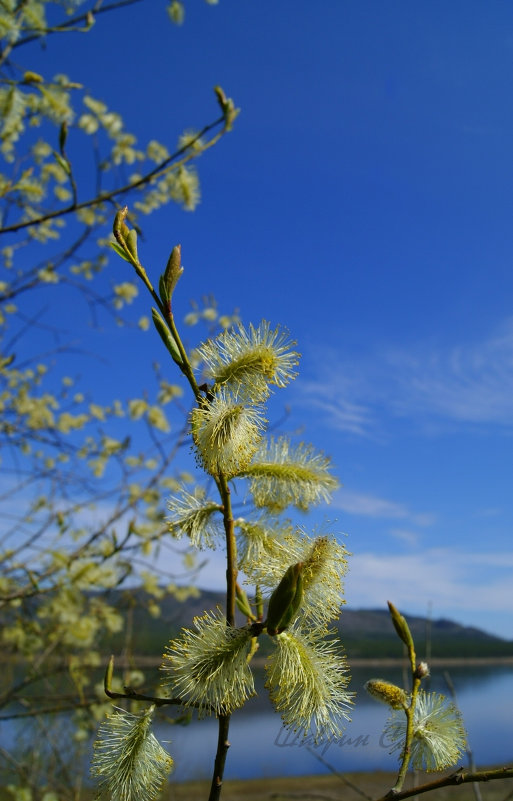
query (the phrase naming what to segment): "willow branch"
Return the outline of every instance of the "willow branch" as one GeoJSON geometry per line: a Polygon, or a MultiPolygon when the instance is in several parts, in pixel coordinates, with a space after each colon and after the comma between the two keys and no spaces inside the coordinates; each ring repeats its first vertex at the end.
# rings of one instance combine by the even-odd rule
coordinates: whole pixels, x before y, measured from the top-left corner
{"type": "Polygon", "coordinates": [[[230,744],[228,737],[230,720],[230,716],[219,716],[218,741],[215,760],[210,792],[208,801],[219,801],[222,788],[225,764],[228,751],[230,744]]]}
{"type": "Polygon", "coordinates": [[[406,717],[406,732],[404,745],[401,757],[401,763],[395,784],[390,793],[396,794],[401,791],[406,777],[411,758],[411,746],[414,735],[414,730],[415,712],[417,697],[421,682],[421,678],[417,675],[416,664],[416,654],[414,642],[407,622],[391,602],[388,602],[389,609],[393,625],[399,637],[407,647],[410,664],[412,681],[412,689],[410,702],[409,706],[405,706],[404,710],[406,717]]]}
{"type": "MultiPolygon", "coordinates": [[[[231,502],[231,492],[226,478],[222,473],[216,481],[223,504],[223,517],[227,549],[226,562],[226,615],[227,625],[235,626],[236,585],[237,577],[237,556],[233,514],[231,502]]],[[[230,744],[228,739],[230,720],[230,715],[219,716],[218,727],[218,740],[209,797],[209,801],[219,801],[222,789],[225,765],[228,751],[230,744]]]]}
{"type": "Polygon", "coordinates": [[[223,519],[225,532],[227,556],[226,579],[227,592],[226,605],[226,617],[228,625],[235,626],[236,587],[237,579],[237,562],[236,543],[234,529],[234,521],[231,503],[231,492],[226,477],[222,474],[218,480],[218,486],[221,497],[223,506],[223,519]]]}
{"type": "Polygon", "coordinates": [[[508,779],[513,778],[513,766],[496,769],[472,772],[466,772],[462,769],[440,779],[417,786],[409,789],[396,792],[392,790],[390,792],[375,801],[397,801],[445,787],[451,786],[455,786],[477,782],[484,782],[502,779],[508,779]]]}
{"type": "Polygon", "coordinates": [[[306,746],[308,752],[318,760],[323,765],[328,768],[329,771],[356,793],[369,801],[372,801],[372,797],[370,796],[355,784],[349,780],[346,776],[338,771],[310,746],[306,746]]]}
{"type": "MultiPolygon", "coordinates": [[[[11,50],[22,46],[40,38],[51,34],[72,32],[77,30],[76,25],[87,25],[89,21],[89,15],[92,14],[94,18],[102,13],[118,10],[123,7],[130,6],[143,0],[120,0],[107,6],[102,6],[102,0],[98,0],[89,11],[74,17],[56,26],[39,31],[33,34],[29,34],[12,44],[11,50]]],[[[84,32],[83,27],[77,31],[84,32]]]]}
{"type": "Polygon", "coordinates": [[[16,232],[78,211],[102,203],[113,200],[131,191],[147,184],[167,170],[173,162],[190,149],[190,153],[172,166],[176,167],[182,166],[195,158],[217,143],[227,130],[225,115],[205,126],[195,137],[164,160],[152,170],[137,180],[79,203],[73,203],[63,208],[46,213],[34,219],[21,221],[0,229],[0,234],[16,232]],[[223,123],[223,128],[209,141],[204,144],[199,152],[191,148],[202,136],[223,123]]]}
{"type": "Polygon", "coordinates": [[[86,709],[102,703],[96,696],[95,698],[84,701],[37,708],[30,710],[4,715],[0,717],[0,722],[16,719],[38,717],[44,715],[66,713],[64,712],[74,711],[77,709],[86,709]]]}
{"type": "MultiPolygon", "coordinates": [[[[111,686],[114,667],[114,656],[111,656],[104,675],[104,693],[111,699],[127,699],[148,702],[157,706],[174,705],[184,706],[183,699],[177,698],[168,698],[156,697],[140,693],[128,686],[124,686],[124,692],[113,691],[111,686]]],[[[194,706],[192,703],[190,706],[194,706]]]]}

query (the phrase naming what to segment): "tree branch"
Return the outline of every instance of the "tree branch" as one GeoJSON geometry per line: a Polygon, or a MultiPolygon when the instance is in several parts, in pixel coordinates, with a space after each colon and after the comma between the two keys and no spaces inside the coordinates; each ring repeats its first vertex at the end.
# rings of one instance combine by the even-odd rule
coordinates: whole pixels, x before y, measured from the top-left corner
{"type": "Polygon", "coordinates": [[[444,787],[467,784],[475,782],[483,782],[496,780],[513,778],[513,766],[490,770],[486,770],[473,772],[466,772],[463,768],[449,775],[413,788],[396,792],[392,790],[375,801],[397,801],[428,792],[444,787]]]}
{"type": "Polygon", "coordinates": [[[164,160],[152,170],[137,180],[123,186],[101,194],[80,203],[73,203],[63,208],[51,211],[31,220],[20,221],[0,229],[0,234],[16,232],[78,211],[86,208],[110,201],[133,190],[150,183],[152,179],[168,169],[174,161],[184,154],[188,150],[192,151],[173,166],[175,167],[182,166],[200,155],[215,144],[227,130],[226,125],[226,118],[224,115],[213,122],[205,126],[195,137],[164,160]],[[222,123],[224,127],[209,141],[204,144],[200,151],[191,149],[196,141],[222,123]]]}

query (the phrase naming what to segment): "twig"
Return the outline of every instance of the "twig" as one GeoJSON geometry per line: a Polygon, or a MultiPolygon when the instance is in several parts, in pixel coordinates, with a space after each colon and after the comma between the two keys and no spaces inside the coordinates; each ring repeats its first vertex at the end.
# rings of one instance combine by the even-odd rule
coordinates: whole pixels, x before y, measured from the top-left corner
{"type": "Polygon", "coordinates": [[[474,772],[466,772],[462,769],[440,779],[417,786],[417,787],[395,792],[393,790],[374,801],[398,801],[448,786],[456,786],[476,782],[483,782],[501,779],[513,778],[513,766],[496,769],[474,772]]]}
{"type": "MultiPolygon", "coordinates": [[[[458,707],[455,687],[451,678],[449,671],[444,671],[443,674],[447,687],[455,705],[458,707]]],[[[469,769],[474,772],[476,767],[474,760],[473,753],[467,740],[465,751],[467,756],[469,769]]],[[[475,782],[472,787],[476,801],[483,801],[480,786],[475,782]]]]}
{"type": "Polygon", "coordinates": [[[331,773],[341,780],[345,784],[368,801],[372,801],[372,797],[359,788],[358,786],[354,784],[345,776],[337,770],[320,755],[315,752],[310,746],[306,746],[307,750],[311,754],[322,764],[329,769],[331,773]]]}
{"type": "MultiPolygon", "coordinates": [[[[104,693],[111,699],[127,699],[148,702],[157,706],[174,705],[178,705],[183,706],[183,699],[177,698],[167,698],[155,697],[140,693],[128,686],[124,686],[124,692],[116,692],[111,689],[111,685],[114,667],[114,657],[111,655],[104,677],[104,693]]],[[[193,703],[188,706],[195,706],[193,703]]]]}
{"type": "Polygon", "coordinates": [[[154,178],[167,169],[173,161],[190,149],[191,152],[180,161],[173,165],[176,168],[197,157],[200,153],[192,149],[192,145],[214,128],[223,123],[223,128],[210,141],[205,143],[201,149],[201,153],[215,144],[226,131],[226,119],[224,115],[213,122],[207,125],[193,138],[141,178],[123,186],[104,193],[79,203],[73,203],[63,208],[48,212],[34,219],[21,221],[0,229],[0,234],[11,233],[46,222],[89,207],[98,205],[118,197],[149,183],[154,178]]]}

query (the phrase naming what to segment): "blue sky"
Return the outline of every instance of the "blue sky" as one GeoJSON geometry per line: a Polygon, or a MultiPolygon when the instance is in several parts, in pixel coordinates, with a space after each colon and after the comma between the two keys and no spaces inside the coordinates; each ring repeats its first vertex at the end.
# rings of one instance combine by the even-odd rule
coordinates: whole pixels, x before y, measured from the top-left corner
{"type": "MultiPolygon", "coordinates": [[[[142,259],[157,275],[174,244],[181,242],[185,273],[179,288],[184,313],[192,296],[213,291],[224,311],[238,307],[245,322],[267,320],[287,326],[302,353],[301,377],[273,401],[272,412],[279,417],[285,403],[292,409],[285,426],[330,454],[343,485],[330,507],[304,520],[345,532],[352,557],[346,596],[351,607],[382,607],[388,598],[407,612],[454,618],[513,639],[512,543],[513,415],[513,100],[513,6],[508,2],[441,1],[339,2],[221,0],[217,6],[189,0],[183,27],[169,25],[164,3],[153,0],[101,18],[87,36],[51,40],[45,53],[33,46],[34,68],[67,72],[122,115],[142,144],[155,137],[172,145],[185,127],[200,127],[218,114],[211,87],[219,83],[242,110],[232,133],[199,161],[203,201],[193,214],[169,207],[146,221],[142,259]]],[[[137,395],[155,351],[152,337],[109,330],[100,341],[119,395],[137,395]]],[[[203,583],[221,587],[222,569],[217,556],[205,573],[203,583]]],[[[103,380],[94,360],[82,368],[90,381],[103,380]]],[[[113,259],[109,268],[118,282],[126,266],[113,259]]],[[[148,311],[142,294],[134,306],[135,318],[148,311]]]]}

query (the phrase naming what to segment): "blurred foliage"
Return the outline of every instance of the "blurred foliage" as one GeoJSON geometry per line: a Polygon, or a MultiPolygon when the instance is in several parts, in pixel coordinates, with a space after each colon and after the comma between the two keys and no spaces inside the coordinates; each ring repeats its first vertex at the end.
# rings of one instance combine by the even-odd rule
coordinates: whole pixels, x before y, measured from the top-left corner
{"type": "MultiPolygon", "coordinates": [[[[166,529],[164,496],[185,484],[194,487],[194,478],[172,464],[186,438],[180,386],[166,380],[155,365],[155,389],[126,400],[113,395],[105,403],[105,387],[86,386],[63,358],[76,351],[56,310],[86,305],[91,319],[76,319],[78,337],[103,314],[111,324],[150,327],[148,318],[130,319],[131,306],[139,290],[130,279],[112,285],[102,274],[108,265],[111,213],[129,198],[135,211],[131,221],[140,229],[145,216],[171,203],[191,212],[200,200],[199,177],[193,162],[231,128],[235,113],[218,89],[214,121],[199,131],[177,131],[175,144],[154,139],[140,144],[117,110],[67,75],[39,74],[30,62],[31,41],[50,49],[55,36],[86,35],[97,25],[110,25],[137,0],[105,3],[100,0],[3,0],[0,4],[0,346],[0,559],[1,661],[0,720],[8,733],[0,745],[3,781],[14,798],[51,800],[81,797],[82,771],[74,770],[106,705],[97,667],[105,661],[104,645],[113,634],[122,642],[127,668],[121,681],[135,686],[144,682],[144,674],[130,669],[131,615],[112,603],[109,594],[134,578],[143,586],[145,611],[156,619],[161,599],[171,595],[182,599],[196,590],[176,585],[176,574],[192,583],[197,569],[188,547],[160,542],[166,529]],[[156,576],[153,560],[159,548],[173,549],[174,574],[156,576]],[[180,407],[181,429],[172,426],[173,408],[180,407]]],[[[233,318],[219,314],[214,300],[207,298],[193,305],[187,324],[204,324],[210,333],[233,318]]],[[[182,4],[167,3],[169,15],[175,22],[183,20],[182,4]]],[[[73,47],[69,46],[69,74],[73,72],[73,47]]]]}

